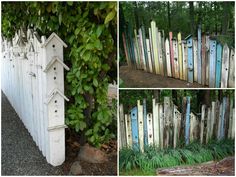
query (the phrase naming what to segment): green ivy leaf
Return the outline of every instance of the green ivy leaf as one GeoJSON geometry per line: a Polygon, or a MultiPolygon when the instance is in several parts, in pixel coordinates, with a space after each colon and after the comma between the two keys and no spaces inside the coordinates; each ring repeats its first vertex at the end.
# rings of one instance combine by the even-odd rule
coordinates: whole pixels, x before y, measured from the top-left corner
{"type": "Polygon", "coordinates": [[[93,80],[93,84],[96,88],[98,86],[98,82],[96,78],[94,78],[93,80]]]}
{"type": "Polygon", "coordinates": [[[115,17],[116,13],[113,9],[106,17],[105,20],[104,24],[107,24],[109,22],[115,17]]]}
{"type": "Polygon", "coordinates": [[[104,26],[103,25],[99,25],[96,31],[97,38],[98,36],[99,38],[104,28],[104,26]]]}

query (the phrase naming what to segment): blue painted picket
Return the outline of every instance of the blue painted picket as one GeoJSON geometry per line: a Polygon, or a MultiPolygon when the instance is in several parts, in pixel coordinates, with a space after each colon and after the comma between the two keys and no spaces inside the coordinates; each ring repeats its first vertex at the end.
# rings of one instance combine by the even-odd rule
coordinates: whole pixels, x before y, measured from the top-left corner
{"type": "Polygon", "coordinates": [[[219,43],[217,43],[217,47],[216,60],[216,81],[215,86],[216,88],[220,88],[221,78],[221,73],[222,57],[222,45],[219,43]]]}
{"type": "Polygon", "coordinates": [[[131,111],[131,123],[132,133],[132,137],[133,149],[138,150],[139,148],[138,133],[138,111],[137,107],[134,107],[131,111]]]}
{"type": "Polygon", "coordinates": [[[213,88],[215,87],[216,77],[216,40],[210,40],[210,54],[209,69],[209,87],[213,88]]]}
{"type": "Polygon", "coordinates": [[[148,137],[147,122],[147,112],[146,103],[146,99],[144,99],[143,102],[143,110],[144,124],[144,144],[145,146],[148,145],[148,137]]]}
{"type": "Polygon", "coordinates": [[[193,42],[192,35],[190,35],[186,37],[188,50],[187,49],[188,55],[188,82],[193,83],[193,42]]]}
{"type": "Polygon", "coordinates": [[[202,47],[201,48],[202,43],[201,38],[202,40],[201,33],[201,25],[199,25],[198,32],[198,63],[197,61],[198,68],[197,66],[198,70],[197,68],[198,72],[197,70],[198,79],[198,83],[201,84],[202,82],[202,77],[201,79],[202,71],[201,73],[202,63],[202,51],[201,53],[202,47]]]}
{"type": "Polygon", "coordinates": [[[189,133],[190,129],[190,97],[188,96],[189,97],[185,97],[187,98],[186,102],[187,102],[186,112],[186,116],[185,129],[185,143],[186,145],[190,143],[189,142],[190,134],[189,136],[190,131],[189,133]]]}

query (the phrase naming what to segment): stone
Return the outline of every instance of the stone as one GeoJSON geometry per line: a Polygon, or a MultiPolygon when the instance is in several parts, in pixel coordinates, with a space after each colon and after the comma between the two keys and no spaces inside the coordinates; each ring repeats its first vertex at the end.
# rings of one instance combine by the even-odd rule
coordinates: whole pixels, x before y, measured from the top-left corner
{"type": "Polygon", "coordinates": [[[82,168],[79,161],[75,161],[72,165],[70,169],[69,175],[78,175],[82,174],[82,168]]]}
{"type": "Polygon", "coordinates": [[[85,161],[89,163],[103,163],[108,162],[108,159],[107,154],[106,154],[100,150],[96,148],[92,147],[87,144],[83,146],[82,146],[79,152],[78,156],[79,160],[85,161]]]}

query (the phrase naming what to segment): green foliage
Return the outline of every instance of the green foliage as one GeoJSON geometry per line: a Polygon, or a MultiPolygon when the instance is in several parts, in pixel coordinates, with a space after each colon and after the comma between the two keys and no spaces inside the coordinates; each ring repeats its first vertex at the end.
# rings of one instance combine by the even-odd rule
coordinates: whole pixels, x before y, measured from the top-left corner
{"type": "Polygon", "coordinates": [[[116,25],[117,21],[116,16],[116,2],[2,2],[2,34],[6,37],[11,39],[14,35],[16,30],[21,27],[25,28],[30,27],[36,29],[39,33],[47,36],[53,32],[55,32],[68,44],[69,48],[65,50],[65,55],[66,63],[70,66],[70,70],[66,75],[66,94],[70,96],[70,102],[66,106],[66,124],[70,127],[78,132],[85,134],[89,142],[98,147],[101,143],[112,137],[115,130],[110,130],[109,128],[113,122],[112,112],[108,104],[107,95],[108,83],[117,76],[109,77],[110,73],[116,71],[115,65],[116,57],[116,25]]]}
{"type": "Polygon", "coordinates": [[[149,146],[145,147],[144,154],[130,149],[125,148],[120,150],[119,157],[119,163],[120,171],[129,171],[133,169],[137,169],[138,168],[145,172],[152,171],[158,168],[166,167],[170,167],[182,165],[190,165],[194,164],[201,163],[213,160],[218,160],[222,159],[227,156],[234,155],[234,140],[225,139],[221,141],[212,141],[206,145],[202,145],[197,142],[194,142],[184,147],[178,147],[175,149],[170,148],[161,150],[153,146],[149,146]]]}

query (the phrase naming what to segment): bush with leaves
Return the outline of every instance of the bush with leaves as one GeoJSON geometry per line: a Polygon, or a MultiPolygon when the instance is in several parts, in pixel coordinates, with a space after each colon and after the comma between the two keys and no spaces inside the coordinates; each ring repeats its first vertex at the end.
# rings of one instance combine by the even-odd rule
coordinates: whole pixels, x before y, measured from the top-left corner
{"type": "Polygon", "coordinates": [[[70,101],[66,106],[66,124],[77,132],[88,141],[92,144],[98,146],[105,141],[113,137],[116,130],[109,129],[113,121],[112,112],[108,104],[107,95],[108,87],[108,83],[116,79],[116,32],[117,17],[116,19],[117,10],[116,2],[71,2],[2,2],[2,34],[9,39],[15,35],[15,31],[22,27],[25,29],[30,27],[35,29],[39,34],[49,36],[52,32],[56,32],[69,46],[65,51],[65,62],[69,65],[71,69],[66,75],[66,94],[70,96],[70,101]]]}

